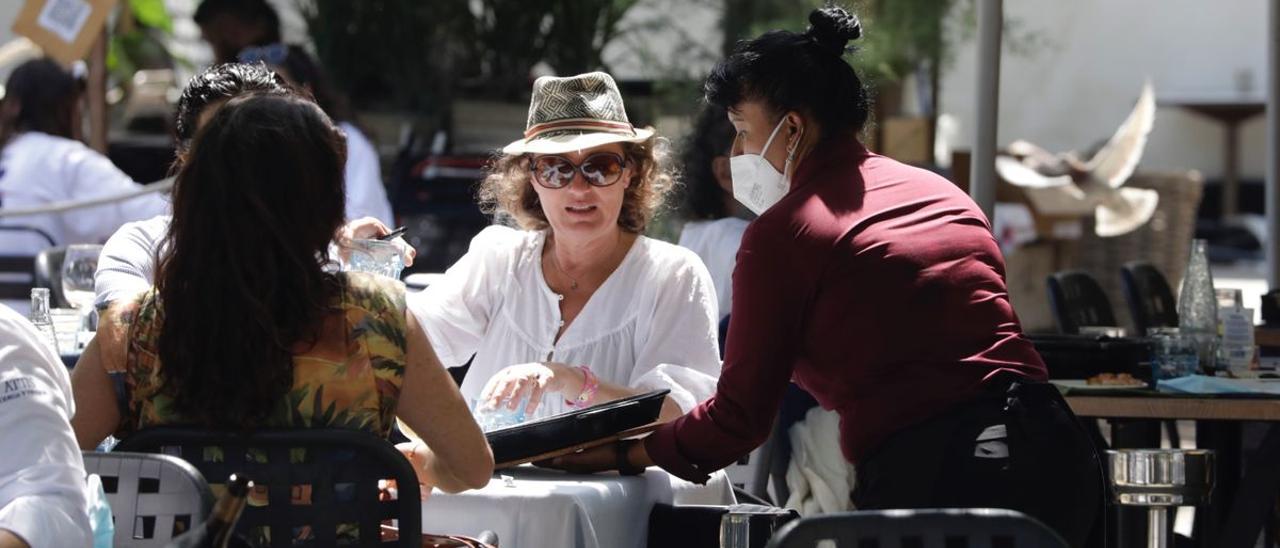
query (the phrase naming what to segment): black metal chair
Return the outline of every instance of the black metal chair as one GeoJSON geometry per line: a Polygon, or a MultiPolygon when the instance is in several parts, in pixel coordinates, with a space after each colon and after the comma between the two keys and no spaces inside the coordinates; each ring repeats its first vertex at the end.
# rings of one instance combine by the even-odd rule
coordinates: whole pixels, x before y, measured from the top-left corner
{"type": "Polygon", "coordinates": [[[200,472],[184,460],[166,455],[123,452],[116,451],[108,453],[83,452],[86,473],[96,474],[101,478],[104,491],[112,512],[115,545],[139,548],[167,546],[174,537],[198,527],[209,515],[215,501],[209,486],[200,472]]]}
{"type": "MultiPolygon", "coordinates": [[[[1136,335],[1143,336],[1147,335],[1150,329],[1157,327],[1177,327],[1179,323],[1176,300],[1168,281],[1153,264],[1141,261],[1127,262],[1121,267],[1121,279],[1124,296],[1136,329],[1136,335]]],[[[1180,444],[1180,436],[1176,420],[1163,421],[1164,428],[1172,448],[1178,448],[1180,444]]]]}
{"type": "Polygon", "coordinates": [[[825,540],[832,540],[838,547],[879,548],[916,547],[921,548],[1067,548],[1067,543],[1040,521],[1015,511],[999,509],[933,509],[929,510],[898,510],[864,511],[826,515],[798,520],[783,526],[770,540],[768,548],[813,548],[825,540]]]}
{"type": "Polygon", "coordinates": [[[34,261],[34,287],[44,287],[50,289],[51,303],[55,308],[70,308],[71,305],[64,295],[61,281],[62,275],[61,271],[66,252],[66,246],[59,246],[46,249],[37,254],[34,261]]]}
{"type": "MultiPolygon", "coordinates": [[[[34,263],[34,257],[27,255],[13,255],[0,252],[0,299],[7,300],[25,300],[30,298],[32,288],[39,286],[35,284],[34,263]]],[[[55,245],[53,238],[46,232],[37,228],[17,225],[1,225],[0,232],[23,233],[30,234],[47,242],[51,246],[55,245]]]]}
{"type": "Polygon", "coordinates": [[[1165,276],[1153,265],[1146,262],[1137,261],[1124,264],[1121,269],[1121,277],[1123,292],[1138,335],[1146,335],[1149,329],[1155,327],[1176,327],[1178,323],[1177,301],[1165,276]]]}
{"type": "Polygon", "coordinates": [[[233,473],[244,474],[258,486],[265,486],[267,497],[266,506],[247,505],[236,530],[251,541],[269,536],[271,547],[299,546],[335,547],[339,542],[339,529],[356,533],[359,546],[387,546],[418,547],[422,545],[420,488],[413,466],[390,442],[361,431],[345,429],[296,429],[266,430],[245,434],[172,427],[142,429],[119,443],[119,450],[171,454],[188,461],[218,485],[233,473]],[[396,498],[386,501],[379,482],[388,479],[396,481],[396,498]],[[398,538],[383,541],[382,526],[391,524],[393,519],[398,523],[398,538]]]}
{"type": "Polygon", "coordinates": [[[1060,332],[1067,334],[1077,334],[1081,326],[1118,326],[1117,321],[1109,300],[1098,282],[1087,272],[1076,270],[1070,270],[1053,273],[1047,280],[1048,290],[1051,308],[1060,332]]]}

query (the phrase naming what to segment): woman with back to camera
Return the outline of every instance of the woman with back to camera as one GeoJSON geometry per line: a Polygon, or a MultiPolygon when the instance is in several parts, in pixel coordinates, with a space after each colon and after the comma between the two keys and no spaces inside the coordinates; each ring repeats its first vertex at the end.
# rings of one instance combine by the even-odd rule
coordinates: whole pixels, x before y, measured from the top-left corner
{"type": "Polygon", "coordinates": [[[1091,443],[1056,390],[1046,383],[1046,368],[1022,331],[1007,296],[1003,261],[984,215],[969,197],[943,178],[867,151],[856,138],[867,118],[867,98],[855,71],[843,60],[847,42],[862,34],[857,19],[840,7],[812,11],[807,32],[773,31],[739,44],[733,54],[714,68],[705,85],[708,102],[725,107],[738,133],[731,162],[734,196],[759,215],[744,234],[734,276],[733,306],[723,369],[715,396],[684,416],[664,425],[643,442],[627,441],[552,461],[551,466],[584,471],[656,465],[695,482],[740,458],[767,438],[789,379],[811,392],[823,407],[840,413],[842,451],[858,472],[852,500],[857,508],[1001,507],[1022,511],[1048,524],[1073,545],[1084,545],[1101,502],[1099,465],[1091,443]]]}
{"type": "Polygon", "coordinates": [[[343,135],[313,102],[293,95],[247,94],[228,99],[196,137],[175,181],[173,218],[163,243],[155,289],[111,304],[71,376],[78,412],[72,420],[81,448],[93,448],[108,434],[123,438],[146,426],[181,424],[217,429],[338,427],[358,429],[386,438],[397,416],[426,441],[402,447],[425,486],[457,491],[485,486],[493,468],[492,453],[453,382],[439,362],[415,317],[406,313],[403,284],[369,274],[325,271],[330,241],[343,222],[343,135]]]}

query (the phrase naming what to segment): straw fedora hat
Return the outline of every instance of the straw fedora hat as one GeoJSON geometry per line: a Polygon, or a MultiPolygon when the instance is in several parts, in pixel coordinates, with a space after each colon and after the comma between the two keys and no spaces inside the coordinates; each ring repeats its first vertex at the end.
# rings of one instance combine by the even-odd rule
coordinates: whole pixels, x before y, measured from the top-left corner
{"type": "Polygon", "coordinates": [[[653,136],[653,128],[635,128],[628,120],[620,93],[612,76],[602,72],[593,72],[570,77],[540,77],[534,83],[525,136],[504,147],[502,151],[508,155],[531,154],[555,154],[592,148],[611,143],[642,142],[653,136]]]}

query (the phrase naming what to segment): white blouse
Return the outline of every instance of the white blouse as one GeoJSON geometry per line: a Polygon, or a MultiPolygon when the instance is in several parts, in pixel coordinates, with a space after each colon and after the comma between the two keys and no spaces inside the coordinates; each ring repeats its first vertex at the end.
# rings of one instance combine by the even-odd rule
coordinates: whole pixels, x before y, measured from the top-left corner
{"type": "MultiPolygon", "coordinates": [[[[546,361],[588,366],[603,381],[639,389],[671,389],[671,397],[685,413],[712,394],[720,371],[717,342],[718,312],[709,273],[696,255],[684,248],[640,236],[617,268],[596,291],[558,341],[554,340],[561,322],[559,299],[543,279],[541,260],[546,233],[495,226],[487,228],[473,239],[468,253],[425,291],[408,296],[408,306],[424,327],[437,354],[446,366],[459,366],[476,354],[460,391],[473,404],[492,375],[512,364],[546,361]]],[[[531,419],[566,412],[563,396],[548,394],[531,419]]]]}

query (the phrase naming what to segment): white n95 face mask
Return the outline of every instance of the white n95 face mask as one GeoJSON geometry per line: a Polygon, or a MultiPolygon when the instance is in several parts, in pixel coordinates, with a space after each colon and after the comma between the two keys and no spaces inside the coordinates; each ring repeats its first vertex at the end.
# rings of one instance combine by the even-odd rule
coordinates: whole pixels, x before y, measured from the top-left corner
{"type": "Polygon", "coordinates": [[[760,215],[783,198],[790,189],[790,182],[784,174],[789,169],[795,149],[789,151],[782,173],[775,168],[763,157],[785,121],[785,116],[774,129],[759,154],[741,154],[730,157],[730,168],[734,198],[755,214],[760,215]]]}

